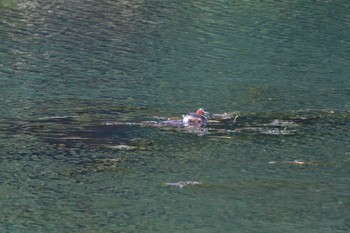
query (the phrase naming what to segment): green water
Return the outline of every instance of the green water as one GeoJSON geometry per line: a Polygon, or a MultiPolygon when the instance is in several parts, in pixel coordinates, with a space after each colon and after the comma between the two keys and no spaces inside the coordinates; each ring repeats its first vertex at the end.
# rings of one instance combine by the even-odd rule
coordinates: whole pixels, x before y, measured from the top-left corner
{"type": "Polygon", "coordinates": [[[24,1],[0,1],[0,232],[309,232],[349,232],[350,228],[350,122],[350,58],[350,4],[346,1],[147,1],[24,1]],[[213,121],[202,131],[148,124],[144,121],[158,121],[195,110],[202,106],[214,114],[228,113],[239,117],[213,121]],[[181,188],[166,184],[192,180],[199,183],[181,188]]]}

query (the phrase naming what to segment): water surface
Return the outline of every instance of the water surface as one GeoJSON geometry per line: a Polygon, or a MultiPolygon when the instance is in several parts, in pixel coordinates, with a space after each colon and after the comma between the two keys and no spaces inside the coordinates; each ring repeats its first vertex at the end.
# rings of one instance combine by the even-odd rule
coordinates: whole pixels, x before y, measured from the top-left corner
{"type": "Polygon", "coordinates": [[[349,197],[350,109],[349,100],[350,6],[347,1],[242,2],[238,1],[109,1],[4,1],[0,2],[0,115],[0,160],[0,232],[291,232],[349,232],[349,197]],[[239,118],[213,119],[204,131],[147,124],[143,122],[157,122],[192,111],[202,106],[214,114],[228,113],[239,118]],[[183,187],[168,184],[181,181],[199,182],[183,187]]]}

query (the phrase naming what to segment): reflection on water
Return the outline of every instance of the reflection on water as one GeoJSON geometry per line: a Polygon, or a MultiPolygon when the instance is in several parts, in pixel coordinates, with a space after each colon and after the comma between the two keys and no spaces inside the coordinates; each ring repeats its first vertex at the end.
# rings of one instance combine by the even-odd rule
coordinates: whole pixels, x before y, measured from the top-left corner
{"type": "Polygon", "coordinates": [[[345,1],[329,2],[243,2],[191,1],[177,2],[165,1],[38,1],[0,1],[0,116],[0,207],[0,232],[223,232],[299,232],[307,230],[321,232],[347,232],[349,228],[349,90],[349,3],[345,1]],[[212,113],[207,128],[187,128],[180,124],[168,124],[167,119],[175,120],[199,107],[205,107],[212,113]]]}

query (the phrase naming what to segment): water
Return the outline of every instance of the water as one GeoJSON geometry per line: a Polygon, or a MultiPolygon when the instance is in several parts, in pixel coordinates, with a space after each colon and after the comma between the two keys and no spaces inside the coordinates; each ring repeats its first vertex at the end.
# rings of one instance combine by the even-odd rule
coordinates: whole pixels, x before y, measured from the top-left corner
{"type": "Polygon", "coordinates": [[[349,199],[350,108],[349,102],[350,6],[347,1],[284,1],[280,2],[220,1],[59,1],[3,1],[0,5],[0,94],[1,101],[0,139],[0,228],[1,232],[305,232],[349,232],[349,199]],[[142,123],[179,116],[202,106],[214,114],[228,113],[238,117],[234,123],[232,118],[210,122],[204,132],[174,127],[162,127],[142,123]],[[183,186],[167,184],[191,184],[183,186]]]}

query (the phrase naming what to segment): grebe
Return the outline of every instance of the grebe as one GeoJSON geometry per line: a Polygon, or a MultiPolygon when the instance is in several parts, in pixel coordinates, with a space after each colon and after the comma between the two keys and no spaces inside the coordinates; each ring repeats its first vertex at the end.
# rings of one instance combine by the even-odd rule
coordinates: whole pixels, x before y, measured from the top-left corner
{"type": "Polygon", "coordinates": [[[191,113],[183,116],[182,123],[183,121],[184,126],[197,126],[204,127],[206,126],[208,121],[206,116],[205,115],[209,114],[208,113],[205,109],[201,108],[200,108],[195,112],[197,113],[191,113]]]}

